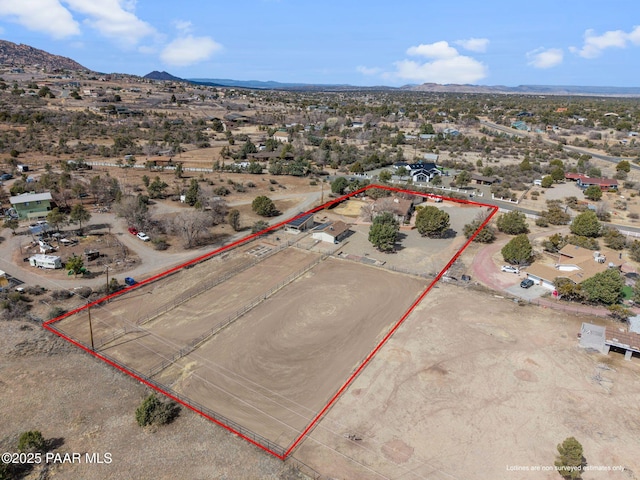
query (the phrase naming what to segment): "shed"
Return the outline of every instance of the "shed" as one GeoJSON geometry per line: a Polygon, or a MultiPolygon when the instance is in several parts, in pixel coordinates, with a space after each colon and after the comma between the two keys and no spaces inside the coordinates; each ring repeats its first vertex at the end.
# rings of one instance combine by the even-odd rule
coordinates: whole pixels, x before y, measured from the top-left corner
{"type": "Polygon", "coordinates": [[[349,233],[349,226],[345,223],[341,221],[336,221],[334,222],[327,222],[316,227],[312,233],[312,238],[330,243],[338,243],[349,233]]]}

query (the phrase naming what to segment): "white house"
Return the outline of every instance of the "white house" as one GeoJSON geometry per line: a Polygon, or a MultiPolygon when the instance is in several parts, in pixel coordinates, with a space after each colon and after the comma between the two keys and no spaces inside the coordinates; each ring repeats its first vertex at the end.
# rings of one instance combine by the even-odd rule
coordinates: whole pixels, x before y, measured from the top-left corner
{"type": "Polygon", "coordinates": [[[337,244],[349,233],[349,226],[345,223],[341,221],[336,221],[334,222],[328,222],[320,225],[313,230],[312,234],[312,238],[320,241],[337,244]]]}

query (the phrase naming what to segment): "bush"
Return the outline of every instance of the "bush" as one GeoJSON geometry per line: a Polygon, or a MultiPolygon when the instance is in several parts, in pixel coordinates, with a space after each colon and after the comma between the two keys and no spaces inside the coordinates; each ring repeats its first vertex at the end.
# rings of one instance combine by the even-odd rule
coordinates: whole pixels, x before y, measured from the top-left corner
{"type": "Polygon", "coordinates": [[[46,447],[46,442],[40,431],[35,430],[33,431],[27,431],[22,433],[19,438],[18,447],[19,452],[44,452],[46,447]]]}
{"type": "Polygon", "coordinates": [[[169,244],[165,238],[160,237],[158,238],[154,238],[151,242],[156,250],[161,251],[167,250],[169,248],[169,244]]]}
{"type": "Polygon", "coordinates": [[[50,309],[48,313],[48,320],[50,320],[58,317],[62,315],[68,311],[58,306],[55,306],[50,309]]]}
{"type": "Polygon", "coordinates": [[[154,392],[147,397],[144,399],[142,403],[136,410],[135,415],[137,423],[143,427],[149,425],[164,425],[172,422],[179,414],[180,408],[174,401],[164,402],[158,399],[154,392]]]}

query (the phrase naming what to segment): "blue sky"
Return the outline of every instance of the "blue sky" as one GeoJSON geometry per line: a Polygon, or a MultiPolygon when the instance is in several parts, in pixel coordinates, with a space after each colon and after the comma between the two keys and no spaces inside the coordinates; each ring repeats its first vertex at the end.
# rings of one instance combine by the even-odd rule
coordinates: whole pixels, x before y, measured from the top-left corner
{"type": "Polygon", "coordinates": [[[0,38],[72,58],[92,70],[143,75],[153,70],[164,70],[184,78],[220,78],[307,83],[397,86],[430,82],[513,86],[525,84],[640,87],[640,3],[636,0],[553,0],[519,1],[493,0],[421,1],[243,0],[233,2],[181,0],[0,0],[0,38]]]}

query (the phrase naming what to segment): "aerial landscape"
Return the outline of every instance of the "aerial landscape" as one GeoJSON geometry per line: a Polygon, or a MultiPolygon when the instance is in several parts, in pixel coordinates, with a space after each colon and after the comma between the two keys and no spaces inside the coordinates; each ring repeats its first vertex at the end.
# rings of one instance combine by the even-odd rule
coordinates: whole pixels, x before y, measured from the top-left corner
{"type": "Polygon", "coordinates": [[[630,3],[606,10],[594,2],[481,5],[465,0],[460,5],[370,2],[367,6],[330,2],[311,6],[289,0],[251,0],[240,6],[182,2],[178,11],[165,1],[0,0],[0,479],[489,479],[640,479],[640,83],[640,27],[633,22],[640,8],[630,3]]]}

